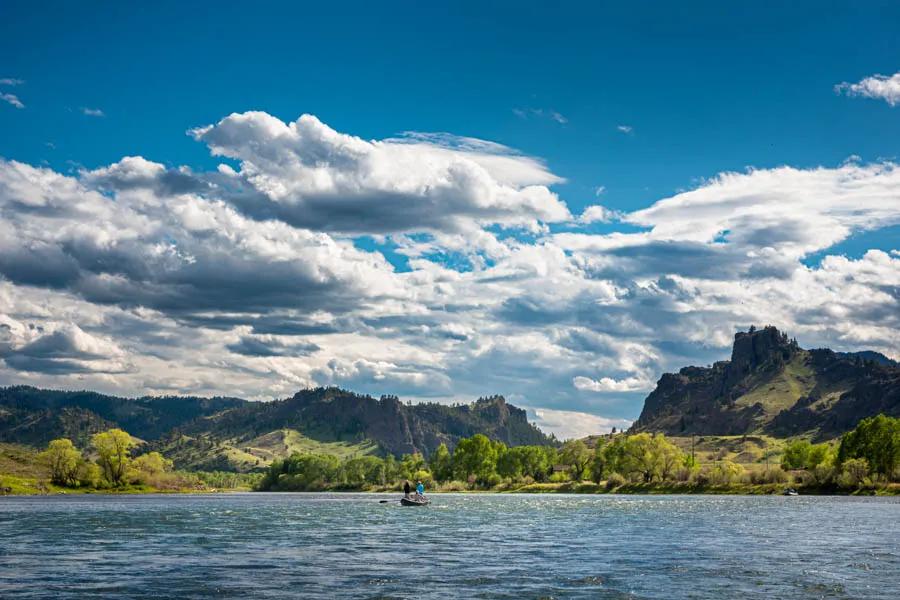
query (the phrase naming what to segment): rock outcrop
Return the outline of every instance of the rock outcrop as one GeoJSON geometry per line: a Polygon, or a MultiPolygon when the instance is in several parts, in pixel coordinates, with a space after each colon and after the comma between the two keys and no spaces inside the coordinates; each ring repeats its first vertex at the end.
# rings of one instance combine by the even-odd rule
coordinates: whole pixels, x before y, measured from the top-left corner
{"type": "Polygon", "coordinates": [[[667,373],[661,377],[655,390],[647,397],[643,410],[631,431],[658,431],[673,435],[737,435],[751,433],[766,433],[781,436],[808,434],[819,439],[833,438],[854,427],[860,419],[883,412],[895,416],[900,415],[900,369],[894,361],[875,352],[837,353],[827,349],[805,350],[773,326],[736,334],[730,360],[718,362],[709,367],[685,367],[677,373],[667,373]]]}

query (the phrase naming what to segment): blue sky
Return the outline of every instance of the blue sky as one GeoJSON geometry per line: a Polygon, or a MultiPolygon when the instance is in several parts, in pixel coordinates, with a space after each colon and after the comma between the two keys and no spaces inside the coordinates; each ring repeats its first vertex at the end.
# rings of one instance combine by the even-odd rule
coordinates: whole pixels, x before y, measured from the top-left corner
{"type": "MultiPolygon", "coordinates": [[[[385,260],[407,288],[434,265],[479,281],[514,276],[505,239],[520,253],[555,250],[584,273],[585,289],[554,280],[551,270],[536,268],[534,288],[512,290],[485,316],[478,291],[460,309],[448,298],[430,298],[424,308],[406,296],[376,310],[373,302],[332,312],[333,297],[255,305],[252,318],[295,318],[303,306],[329,315],[343,335],[375,338],[395,351],[360,368],[369,347],[362,339],[354,356],[344,356],[325,339],[265,338],[272,350],[238,365],[246,376],[229,384],[247,396],[272,397],[306,384],[338,384],[364,391],[453,400],[479,393],[505,393],[566,433],[573,419],[599,427],[637,417],[646,388],[665,369],[727,356],[727,337],[753,320],[772,320],[807,343],[895,350],[898,338],[893,323],[869,324],[896,306],[896,288],[880,306],[843,307],[841,327],[770,297],[741,297],[755,273],[809,287],[812,277],[843,298],[831,270],[871,271],[866,255],[893,277],[896,267],[898,198],[891,166],[899,153],[900,111],[888,96],[835,91],[835,86],[900,72],[900,5],[894,2],[768,3],[509,3],[397,4],[389,8],[350,2],[322,8],[270,2],[259,6],[161,2],[148,5],[54,3],[51,8],[9,1],[0,8],[0,79],[13,80],[0,86],[0,158],[70,178],[89,191],[109,174],[95,172],[135,155],[175,173],[183,165],[208,186],[219,164],[230,165],[246,188],[265,195],[287,175],[251,156],[252,146],[233,140],[230,122],[203,137],[185,132],[254,110],[289,124],[310,113],[331,130],[366,140],[388,140],[412,132],[447,133],[435,147],[459,147],[461,137],[503,144],[488,153],[518,159],[525,182],[552,192],[571,217],[536,199],[531,214],[447,218],[432,222],[412,211],[407,225],[391,227],[402,213],[369,214],[354,204],[339,214],[315,207],[216,196],[256,223],[276,221],[351,245],[366,254],[359,260],[385,260]],[[612,215],[632,215],[689,190],[751,202],[764,197],[780,207],[796,201],[803,209],[788,216],[789,226],[742,231],[748,216],[697,214],[659,209],[649,215],[578,222],[585,207],[601,204],[612,215]],[[542,387],[509,385],[502,373],[472,375],[478,356],[512,372],[575,359],[593,365],[581,375],[554,367],[542,387]],[[503,343],[534,334],[555,346],[577,334],[598,336],[594,343],[549,356],[528,356],[503,343]],[[653,311],[672,276],[679,287],[665,309],[684,328],[653,335],[653,319],[634,326],[631,310],[653,311]],[[865,191],[860,219],[846,217],[852,191],[835,191],[835,207],[819,215],[815,194],[841,187],[848,176],[865,191]],[[741,260],[726,292],[722,276],[696,266],[687,273],[688,251],[700,262],[741,260]],[[475,345],[461,353],[416,336],[443,327],[475,345]],[[611,247],[608,235],[654,231],[667,249],[627,244],[611,247]],[[691,218],[726,223],[707,240],[687,239],[691,218]],[[616,309],[593,315],[599,280],[615,289],[616,309]],[[556,285],[571,295],[559,306],[537,292],[556,285]],[[750,178],[716,187],[709,182],[730,171],[750,178]],[[509,320],[510,330],[484,333],[496,317],[509,320]],[[562,392],[579,375],[596,383],[562,392]],[[410,321],[403,330],[378,325],[388,319],[410,321]],[[820,242],[797,237],[806,222],[820,242]],[[822,166],[828,184],[806,177],[822,166]],[[563,326],[557,310],[581,316],[563,326]],[[621,354],[629,343],[643,360],[621,354]],[[479,314],[456,318],[477,304],[479,314]],[[604,378],[634,385],[600,385],[604,378]],[[252,175],[265,172],[265,186],[252,175]]],[[[43,280],[20,263],[5,275],[9,299],[0,312],[26,329],[45,318],[44,335],[65,331],[74,363],[42,369],[8,357],[36,339],[12,336],[0,383],[25,381],[67,388],[76,381],[123,393],[144,393],[156,366],[138,350],[147,340],[121,324],[131,318],[162,331],[199,317],[129,292],[93,294],[85,287],[43,280]],[[98,315],[84,319],[39,314],[22,302],[85,301],[98,315]],[[88,337],[110,345],[122,366],[88,366],[88,337]]],[[[215,370],[154,349],[184,373],[172,390],[217,394],[215,370]]],[[[247,319],[237,319],[224,348],[254,334],[247,319]]],[[[28,223],[8,208],[3,219],[25,231],[28,223]]],[[[179,234],[163,231],[154,239],[178,246],[179,234]]],[[[204,300],[209,313],[240,312],[204,300]]],[[[30,252],[49,239],[21,241],[30,252]]],[[[70,239],[60,251],[78,262],[70,239]]],[[[196,327],[214,345],[213,330],[196,327]]],[[[125,193],[112,185],[103,194],[125,193]]]]}

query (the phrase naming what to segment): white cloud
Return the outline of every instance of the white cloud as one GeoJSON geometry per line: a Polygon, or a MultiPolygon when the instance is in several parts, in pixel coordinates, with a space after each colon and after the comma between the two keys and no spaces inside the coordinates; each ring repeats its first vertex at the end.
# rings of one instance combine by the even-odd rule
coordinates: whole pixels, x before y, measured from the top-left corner
{"type": "Polygon", "coordinates": [[[25,108],[25,106],[16,95],[9,93],[0,93],[0,100],[4,101],[16,108],[21,109],[25,108]]]}
{"type": "Polygon", "coordinates": [[[522,119],[527,119],[532,117],[549,119],[563,125],[568,124],[568,118],[557,111],[552,109],[534,108],[516,108],[512,110],[516,116],[522,119]]]}
{"type": "Polygon", "coordinates": [[[535,159],[517,155],[501,145],[446,136],[409,136],[404,139],[369,141],[333,130],[310,114],[288,124],[263,112],[250,112],[229,116],[216,124],[190,131],[195,138],[208,144],[213,154],[239,160],[242,166],[229,185],[247,184],[247,193],[233,200],[244,212],[260,219],[276,218],[298,227],[352,233],[388,233],[433,231],[456,232],[469,231],[491,224],[536,230],[543,223],[567,221],[570,217],[567,207],[546,185],[560,180],[535,159]]]}
{"type": "Polygon", "coordinates": [[[563,440],[570,439],[578,439],[593,435],[610,432],[613,427],[619,430],[624,430],[631,426],[631,421],[626,419],[610,419],[583,412],[571,411],[563,411],[547,409],[535,409],[531,415],[537,425],[546,432],[555,434],[559,438],[563,440]]]}
{"type": "Polygon", "coordinates": [[[890,76],[877,74],[863,79],[857,83],[852,83],[844,82],[835,86],[835,92],[839,94],[843,93],[849,96],[857,96],[883,100],[893,107],[900,103],[900,71],[890,76]]]}
{"type": "Polygon", "coordinates": [[[616,129],[620,132],[625,134],[629,134],[633,133],[633,127],[629,125],[619,124],[621,125],[617,125],[616,129]]]}
{"type": "Polygon", "coordinates": [[[602,185],[598,186],[594,189],[594,195],[597,197],[604,195],[606,191],[606,187],[602,185]]]}
{"type": "Polygon", "coordinates": [[[0,78],[0,86],[16,86],[24,84],[24,80],[16,78],[0,78]]]}
{"type": "Polygon", "coordinates": [[[578,220],[583,223],[605,222],[604,223],[612,221],[620,217],[621,215],[615,211],[610,210],[600,205],[590,205],[585,208],[578,220]]]}
{"type": "Polygon", "coordinates": [[[97,108],[82,107],[81,110],[82,114],[93,117],[104,117],[105,113],[101,109],[97,108]]]}
{"type": "Polygon", "coordinates": [[[597,380],[582,376],[576,376],[572,381],[573,386],[582,391],[605,392],[651,391],[655,383],[649,380],[636,377],[618,380],[608,377],[604,377],[597,380]]]}
{"type": "MultiPolygon", "coordinates": [[[[650,235],[631,238],[643,242],[662,240],[711,244],[726,242],[758,254],[772,248],[793,258],[830,247],[854,233],[889,226],[900,222],[900,169],[890,163],[861,166],[851,162],[836,168],[797,169],[790,167],[721,174],[696,189],[661,200],[650,207],[627,215],[625,221],[652,228],[650,235]]],[[[626,245],[630,238],[622,237],[621,242],[626,245]]]]}

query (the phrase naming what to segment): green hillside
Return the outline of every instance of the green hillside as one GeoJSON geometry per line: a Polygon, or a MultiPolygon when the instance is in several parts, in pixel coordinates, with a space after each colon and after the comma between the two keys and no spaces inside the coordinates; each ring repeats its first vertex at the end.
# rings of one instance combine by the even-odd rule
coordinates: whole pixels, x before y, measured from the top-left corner
{"type": "Polygon", "coordinates": [[[195,437],[183,435],[154,444],[154,448],[172,460],[181,468],[189,470],[250,472],[265,470],[274,460],[284,458],[296,452],[303,454],[324,454],[343,458],[379,453],[379,446],[370,440],[355,443],[342,441],[324,442],[310,438],[293,429],[279,429],[248,440],[229,438],[219,439],[206,435],[195,437]]]}

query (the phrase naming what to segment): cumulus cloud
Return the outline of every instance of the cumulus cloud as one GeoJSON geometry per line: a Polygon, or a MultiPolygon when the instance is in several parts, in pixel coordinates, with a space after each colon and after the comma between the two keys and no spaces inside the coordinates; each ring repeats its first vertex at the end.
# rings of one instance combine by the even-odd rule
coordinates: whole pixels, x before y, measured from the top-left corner
{"type": "Polygon", "coordinates": [[[296,309],[326,304],[334,311],[348,310],[364,297],[398,294],[390,266],[381,255],[359,251],[349,242],[338,242],[326,234],[297,229],[276,221],[259,222],[245,217],[221,200],[209,200],[184,191],[190,188],[159,165],[140,159],[126,159],[121,163],[74,178],[13,161],[0,161],[0,273],[14,283],[65,289],[95,303],[150,307],[172,313],[190,314],[205,310],[264,311],[280,306],[296,309]],[[120,190],[111,197],[90,186],[114,180],[120,190]],[[149,189],[135,184],[145,180],[155,182],[149,189]]]}
{"type": "Polygon", "coordinates": [[[856,83],[843,82],[835,86],[835,93],[883,100],[893,107],[900,103],[900,71],[890,76],[877,74],[863,79],[856,83]]]}
{"type": "Polygon", "coordinates": [[[263,112],[249,112],[230,115],[216,124],[192,130],[191,135],[207,144],[214,155],[240,160],[240,172],[223,168],[224,184],[243,190],[233,200],[244,212],[258,219],[278,219],[296,227],[348,233],[386,233],[420,231],[465,231],[481,225],[495,224],[535,229],[542,223],[566,221],[570,216],[567,207],[546,185],[558,181],[539,161],[515,154],[498,144],[446,144],[447,136],[368,141],[335,131],[310,114],[288,124],[263,112]]]}
{"type": "Polygon", "coordinates": [[[619,213],[608,209],[600,205],[590,205],[584,209],[578,220],[583,223],[590,224],[588,223],[602,222],[604,223],[609,222],[619,217],[619,213]]]}

